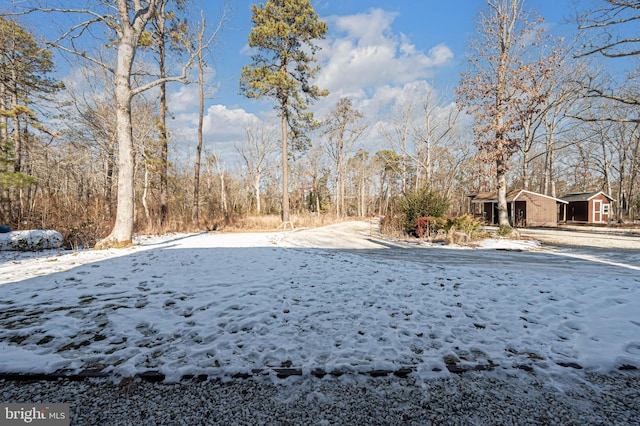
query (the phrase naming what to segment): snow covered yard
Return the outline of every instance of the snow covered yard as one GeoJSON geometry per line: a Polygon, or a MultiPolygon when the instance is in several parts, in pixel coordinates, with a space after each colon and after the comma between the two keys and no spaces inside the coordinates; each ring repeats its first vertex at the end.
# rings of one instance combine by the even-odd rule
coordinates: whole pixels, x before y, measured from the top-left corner
{"type": "Polygon", "coordinates": [[[413,377],[429,379],[467,370],[490,370],[512,374],[560,375],[579,371],[609,372],[640,367],[640,255],[633,249],[620,258],[595,253],[551,250],[531,242],[472,249],[432,247],[406,247],[372,238],[375,233],[366,221],[315,229],[272,233],[217,234],[211,233],[145,240],[131,250],[25,253],[5,252],[0,255],[0,373],[39,373],[99,371],[119,378],[156,370],[173,382],[188,374],[218,377],[273,372],[279,369],[306,374],[410,370],[413,377]]]}

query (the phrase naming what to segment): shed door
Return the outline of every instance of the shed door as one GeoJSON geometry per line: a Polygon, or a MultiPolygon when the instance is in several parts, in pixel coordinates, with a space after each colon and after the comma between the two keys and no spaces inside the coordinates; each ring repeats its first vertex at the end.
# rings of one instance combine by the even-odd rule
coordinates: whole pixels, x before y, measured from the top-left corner
{"type": "Polygon", "coordinates": [[[593,222],[596,223],[601,223],[602,221],[602,212],[601,214],[602,208],[602,200],[593,200],[593,222]]]}

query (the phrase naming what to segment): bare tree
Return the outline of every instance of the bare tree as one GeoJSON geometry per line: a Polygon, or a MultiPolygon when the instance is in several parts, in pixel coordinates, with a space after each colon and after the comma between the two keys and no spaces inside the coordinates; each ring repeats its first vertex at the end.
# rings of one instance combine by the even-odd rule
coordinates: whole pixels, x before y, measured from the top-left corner
{"type": "MultiPolygon", "coordinates": [[[[228,224],[230,220],[230,213],[228,201],[226,166],[215,153],[211,153],[206,157],[205,164],[208,176],[212,177],[217,175],[219,188],[218,209],[223,214],[225,222],[228,224]]],[[[210,190],[213,186],[210,182],[210,190]]]]}
{"type": "MultiPolygon", "coordinates": [[[[581,142],[582,151],[589,151],[591,167],[601,175],[601,184],[589,189],[602,189],[607,193],[615,198],[615,214],[618,221],[623,221],[633,207],[636,196],[635,191],[638,175],[638,156],[640,148],[640,127],[638,123],[611,121],[596,121],[588,123],[590,131],[590,138],[581,142]]],[[[621,104],[608,100],[604,100],[598,108],[606,110],[599,115],[618,115],[630,114],[627,112],[619,112],[610,110],[622,108],[621,104]]]]}
{"type": "Polygon", "coordinates": [[[436,93],[433,88],[429,87],[419,95],[419,106],[416,119],[412,124],[413,135],[416,145],[414,152],[408,151],[403,154],[411,157],[418,167],[416,174],[416,188],[424,187],[423,180],[428,187],[433,187],[434,170],[438,161],[437,154],[444,146],[453,144],[450,138],[455,132],[461,110],[454,104],[448,103],[443,96],[436,93]]]}
{"type": "Polygon", "coordinates": [[[411,149],[413,118],[415,107],[414,102],[410,100],[405,102],[397,102],[391,109],[390,115],[386,123],[379,125],[381,134],[388,141],[391,151],[383,150],[384,156],[383,164],[387,171],[393,170],[401,179],[401,191],[406,194],[409,189],[409,178],[412,168],[410,164],[415,156],[408,155],[411,149]],[[396,156],[389,155],[392,151],[396,156]],[[393,161],[389,160],[393,157],[393,161]]]}
{"type": "Polygon", "coordinates": [[[122,247],[131,245],[134,222],[134,150],[131,102],[135,96],[167,81],[185,81],[193,57],[188,60],[182,70],[182,74],[170,77],[156,78],[136,86],[132,85],[132,72],[141,39],[147,26],[160,11],[159,6],[163,0],[98,0],[90,8],[60,7],[40,7],[30,8],[29,13],[47,13],[47,19],[55,19],[56,14],[75,15],[74,23],[49,44],[65,53],[78,56],[108,70],[113,76],[115,84],[116,134],[118,146],[118,196],[115,223],[111,233],[96,245],[97,248],[122,247]],[[100,29],[104,30],[109,44],[113,46],[116,52],[115,63],[106,62],[78,42],[100,33],[100,29]],[[95,25],[101,28],[94,30],[95,25]]]}
{"type": "Polygon", "coordinates": [[[361,112],[354,108],[351,99],[342,97],[325,121],[326,131],[328,142],[327,148],[329,153],[335,162],[336,169],[336,183],[335,187],[336,195],[336,216],[340,218],[345,215],[345,190],[346,160],[356,140],[361,137],[365,129],[361,123],[364,116],[361,112]]]}
{"type": "Polygon", "coordinates": [[[549,100],[552,95],[552,90],[556,88],[555,83],[561,72],[563,53],[557,43],[546,36],[542,30],[537,30],[533,50],[539,51],[537,60],[527,63],[522,63],[518,70],[521,77],[515,80],[515,85],[520,94],[516,107],[518,118],[522,131],[522,142],[517,146],[522,155],[521,164],[523,189],[530,190],[530,179],[529,164],[531,155],[541,130],[545,130],[544,119],[550,106],[549,100]],[[556,45],[547,45],[549,41],[556,45]]]}
{"type": "Polygon", "coordinates": [[[252,126],[248,126],[245,130],[247,138],[245,145],[235,144],[236,151],[241,155],[245,165],[252,192],[252,195],[255,200],[255,210],[258,215],[262,212],[261,197],[261,185],[265,172],[270,168],[273,154],[276,152],[279,142],[275,135],[275,129],[270,126],[261,125],[256,122],[252,126]]]}
{"type": "Polygon", "coordinates": [[[633,178],[627,179],[627,170],[633,175],[637,174],[638,151],[635,143],[624,143],[631,149],[621,149],[620,143],[630,139],[634,142],[637,137],[637,126],[640,122],[640,116],[637,111],[640,104],[640,67],[637,60],[640,55],[640,3],[636,0],[594,0],[591,7],[578,14],[576,20],[583,44],[576,57],[599,57],[607,61],[614,61],[618,65],[628,64],[631,66],[620,82],[609,76],[605,78],[586,78],[581,81],[585,99],[596,101],[606,99],[608,108],[591,108],[574,116],[583,121],[592,123],[607,122],[619,123],[613,127],[618,147],[615,151],[621,156],[619,163],[620,177],[617,206],[618,220],[622,219],[623,212],[628,212],[633,205],[635,183],[633,178]],[[629,192],[624,192],[623,187],[627,187],[629,192]],[[610,102],[618,105],[614,107],[610,102]]]}
{"type": "Polygon", "coordinates": [[[69,142],[79,150],[85,150],[92,154],[88,156],[90,162],[101,166],[101,170],[89,175],[99,179],[98,192],[102,194],[104,198],[105,216],[109,222],[113,217],[113,208],[115,204],[113,199],[114,177],[117,169],[116,164],[116,155],[115,112],[112,107],[115,95],[113,82],[104,68],[93,66],[78,68],[77,73],[78,78],[66,86],[66,93],[70,100],[64,110],[66,118],[65,123],[67,128],[63,133],[69,135],[69,142]]]}
{"type": "Polygon", "coordinates": [[[351,185],[355,188],[357,203],[357,213],[359,217],[363,217],[369,213],[369,207],[368,203],[369,197],[369,188],[372,186],[371,179],[374,173],[374,170],[368,153],[362,149],[361,149],[356,152],[354,156],[349,159],[348,163],[349,169],[353,175],[352,180],[355,182],[351,185]]]}
{"type": "MultiPolygon", "coordinates": [[[[637,0],[597,0],[598,6],[581,13],[576,18],[579,30],[585,40],[581,49],[577,56],[583,56],[600,55],[605,58],[611,58],[619,60],[623,58],[634,58],[640,55],[640,5],[637,0]]],[[[586,97],[601,97],[634,107],[640,106],[640,68],[635,61],[635,68],[628,73],[623,84],[612,87],[594,85],[592,81],[586,81],[583,85],[586,97]]],[[[586,116],[580,118],[586,121],[592,121],[603,120],[635,123],[640,122],[640,117],[632,115],[624,116],[606,116],[602,117],[586,116]]]]}
{"type": "Polygon", "coordinates": [[[221,17],[216,26],[208,37],[206,34],[207,26],[203,11],[200,15],[200,25],[192,31],[196,34],[194,43],[188,44],[189,48],[196,57],[196,65],[198,73],[198,84],[199,104],[198,111],[197,142],[195,163],[194,168],[194,183],[192,213],[192,223],[196,231],[199,227],[200,181],[201,157],[203,142],[204,106],[206,93],[205,92],[205,75],[207,64],[204,55],[221,30],[228,17],[229,9],[225,8],[222,12],[221,17]]]}
{"type": "Polygon", "coordinates": [[[568,51],[566,56],[564,56],[559,67],[559,76],[550,82],[549,97],[545,100],[542,110],[544,114],[542,118],[543,123],[544,147],[543,153],[544,157],[544,177],[541,191],[545,194],[557,198],[556,177],[556,155],[576,143],[576,137],[575,126],[581,123],[571,116],[580,108],[583,102],[580,86],[576,84],[577,77],[583,74],[586,68],[583,61],[567,61],[568,51]]]}
{"type": "Polygon", "coordinates": [[[155,170],[158,163],[157,159],[152,156],[152,147],[157,145],[158,132],[157,125],[158,118],[155,99],[149,99],[144,96],[138,96],[132,104],[132,113],[135,118],[136,125],[133,129],[133,135],[135,155],[141,157],[143,161],[137,161],[135,165],[136,177],[140,174],[138,169],[142,168],[143,179],[141,200],[145,215],[147,230],[151,230],[153,226],[153,221],[149,204],[149,197],[152,192],[153,187],[152,180],[152,175],[155,170]]]}
{"type": "Polygon", "coordinates": [[[399,193],[403,191],[402,187],[398,188],[398,181],[403,182],[404,168],[404,162],[401,157],[394,150],[382,150],[375,153],[373,161],[379,173],[379,184],[378,209],[378,215],[382,215],[387,213],[389,209],[391,200],[399,193]]]}
{"type": "Polygon", "coordinates": [[[315,144],[310,147],[304,153],[303,159],[300,163],[305,165],[302,174],[302,190],[304,195],[306,195],[305,203],[307,208],[318,215],[323,212],[329,209],[330,192],[329,188],[330,172],[332,168],[328,162],[328,157],[325,146],[321,144],[315,144]]]}
{"type": "Polygon", "coordinates": [[[204,106],[205,98],[205,93],[204,89],[205,83],[205,68],[206,64],[204,58],[203,50],[205,41],[205,27],[206,29],[204,14],[201,12],[201,24],[197,36],[197,55],[198,85],[199,102],[198,109],[197,143],[194,166],[193,198],[192,211],[192,225],[196,231],[199,227],[199,201],[201,157],[203,143],[204,106]]]}
{"type": "Polygon", "coordinates": [[[482,13],[477,36],[471,46],[474,52],[469,61],[469,70],[462,75],[462,81],[458,89],[458,100],[476,119],[475,131],[479,148],[485,160],[495,164],[496,184],[498,195],[498,222],[500,226],[509,227],[506,197],[507,177],[509,161],[521,142],[522,135],[518,131],[521,126],[520,118],[516,107],[520,101],[521,94],[516,80],[521,76],[527,43],[534,29],[535,22],[528,22],[522,7],[522,0],[488,0],[489,12],[482,13]]]}
{"type": "Polygon", "coordinates": [[[640,19],[640,6],[637,0],[597,0],[599,6],[582,13],[577,16],[578,29],[583,32],[587,38],[580,55],[584,56],[597,53],[610,58],[618,58],[640,55],[640,38],[638,34],[638,23],[640,19]]]}
{"type": "MultiPolygon", "coordinates": [[[[167,51],[170,47],[179,45],[183,39],[184,28],[182,22],[174,20],[176,14],[172,13],[168,13],[168,6],[169,0],[161,0],[157,7],[159,11],[152,20],[153,30],[154,47],[157,52],[157,58],[159,70],[159,77],[164,80],[167,76],[167,51]]],[[[160,104],[159,123],[159,128],[160,158],[159,165],[160,187],[160,226],[162,227],[166,224],[168,213],[168,201],[169,197],[168,188],[168,156],[169,138],[166,121],[168,110],[167,99],[166,95],[167,91],[167,81],[162,81],[159,85],[159,100],[160,104]]],[[[179,9],[184,7],[183,0],[177,0],[176,5],[179,9]]]]}

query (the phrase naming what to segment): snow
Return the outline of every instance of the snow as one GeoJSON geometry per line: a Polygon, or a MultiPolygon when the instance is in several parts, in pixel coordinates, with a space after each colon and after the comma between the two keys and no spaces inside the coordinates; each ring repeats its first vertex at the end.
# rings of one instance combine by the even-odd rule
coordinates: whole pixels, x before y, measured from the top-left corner
{"type": "Polygon", "coordinates": [[[191,373],[223,378],[257,369],[296,368],[307,374],[319,368],[327,372],[364,372],[410,368],[414,376],[426,378],[448,376],[447,362],[463,368],[489,368],[509,374],[572,374],[577,371],[565,365],[580,365],[585,371],[609,372],[623,366],[640,366],[640,256],[634,251],[617,258],[613,252],[556,250],[537,241],[488,240],[472,248],[409,245],[381,239],[373,223],[353,222],[315,229],[261,233],[208,233],[139,238],[135,247],[121,250],[29,253],[0,252],[0,372],[38,373],[77,372],[94,368],[121,378],[152,370],[165,374],[169,382],[191,373]]]}
{"type": "Polygon", "coordinates": [[[4,232],[0,233],[0,250],[9,250],[28,251],[35,250],[56,249],[62,246],[63,238],[59,232],[51,230],[24,230],[18,231],[4,232]]]}

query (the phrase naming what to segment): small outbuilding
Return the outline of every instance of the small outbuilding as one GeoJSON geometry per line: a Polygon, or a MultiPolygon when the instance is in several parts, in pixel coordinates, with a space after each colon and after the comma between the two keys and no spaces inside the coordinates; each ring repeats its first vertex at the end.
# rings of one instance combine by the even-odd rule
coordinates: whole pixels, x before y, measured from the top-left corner
{"type": "MultiPolygon", "coordinates": [[[[561,210],[560,206],[567,204],[566,201],[545,195],[526,190],[514,190],[507,192],[507,206],[509,222],[512,226],[517,227],[549,226],[554,227],[558,225],[558,215],[561,210]]],[[[497,192],[483,192],[481,193],[469,195],[471,199],[471,213],[477,217],[481,217],[485,223],[492,225],[498,225],[498,201],[497,192]]]]}
{"type": "Polygon", "coordinates": [[[561,220],[568,223],[604,224],[609,223],[611,216],[611,203],[615,200],[604,192],[600,191],[596,192],[590,192],[572,193],[564,195],[561,199],[566,202],[564,210],[561,214],[561,220]]]}

